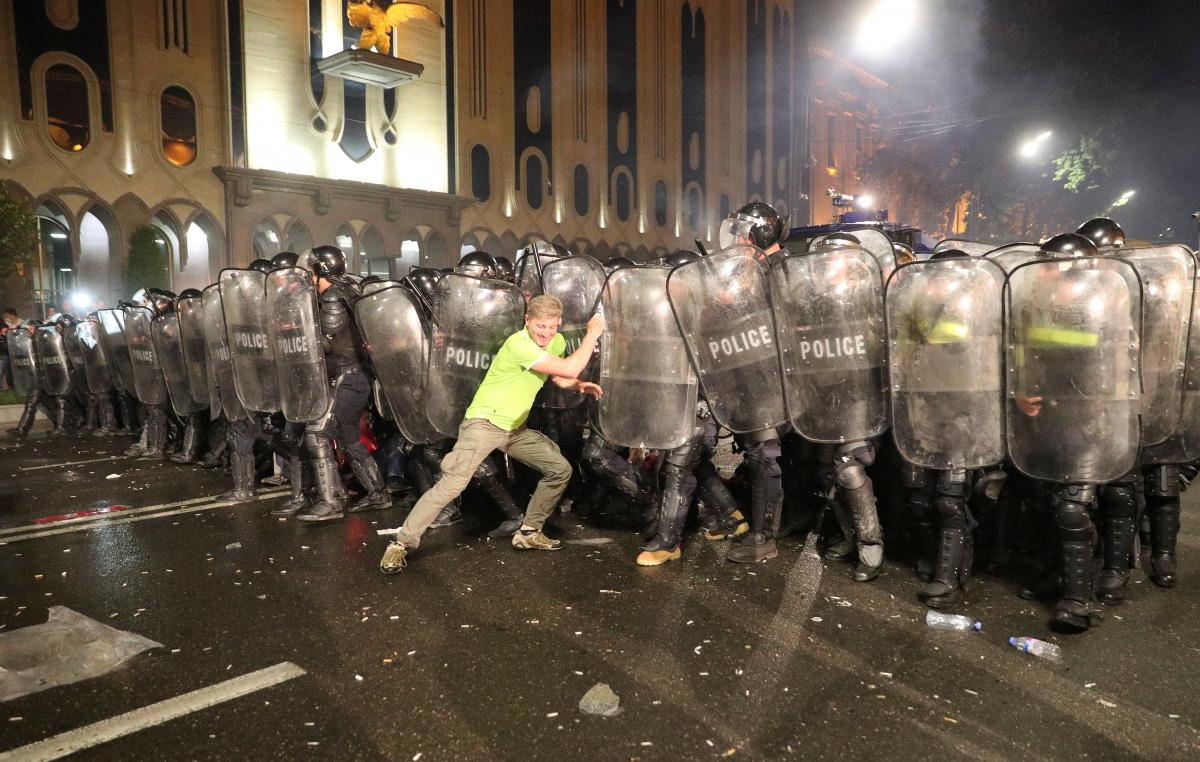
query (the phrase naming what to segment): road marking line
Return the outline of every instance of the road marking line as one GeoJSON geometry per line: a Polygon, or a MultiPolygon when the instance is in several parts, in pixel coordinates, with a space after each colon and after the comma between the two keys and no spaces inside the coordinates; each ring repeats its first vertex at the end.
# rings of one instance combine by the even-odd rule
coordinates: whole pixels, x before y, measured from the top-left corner
{"type": "MultiPolygon", "coordinates": [[[[161,511],[139,516],[129,516],[123,515],[134,511],[123,512],[121,518],[107,519],[110,514],[102,514],[98,517],[68,520],[63,522],[86,521],[83,525],[61,527],[39,531],[28,531],[29,527],[22,527],[27,533],[0,537],[0,545],[61,534],[97,529],[186,513],[247,504],[248,503],[220,503],[200,504],[213,498],[208,497],[184,502],[185,506],[171,510],[161,511]]],[[[288,490],[258,493],[250,502],[255,502],[280,496],[286,494],[288,490]]],[[[148,511],[152,509],[148,507],[134,510],[148,511]]]]}
{"type": "Polygon", "coordinates": [[[294,663],[283,662],[273,666],[153,704],[0,754],[0,762],[37,762],[57,759],[184,716],[282,683],[307,674],[305,670],[294,663]]]}
{"type": "Polygon", "coordinates": [[[57,463],[28,467],[19,467],[18,471],[30,471],[87,464],[126,459],[133,456],[118,455],[88,460],[77,461],[57,463]]]}
{"type": "MultiPolygon", "coordinates": [[[[134,508],[126,508],[122,513],[126,515],[138,514],[165,509],[207,502],[213,500],[216,496],[212,495],[185,500],[134,508]]],[[[0,529],[0,536],[22,533],[28,531],[34,531],[42,527],[41,522],[45,517],[35,519],[33,523],[4,529],[0,529]]],[[[61,524],[99,521],[107,517],[109,513],[99,513],[92,515],[81,516],[77,518],[63,519],[61,524]]]]}

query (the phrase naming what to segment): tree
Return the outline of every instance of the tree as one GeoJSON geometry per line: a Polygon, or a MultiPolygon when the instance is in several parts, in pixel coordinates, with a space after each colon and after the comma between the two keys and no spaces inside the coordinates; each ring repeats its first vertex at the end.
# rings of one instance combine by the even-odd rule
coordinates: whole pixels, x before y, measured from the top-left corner
{"type": "Polygon", "coordinates": [[[1082,135],[1079,142],[1054,159],[1055,171],[1053,179],[1065,189],[1073,193],[1078,193],[1098,189],[1101,180],[1105,177],[1115,157],[1115,152],[1104,145],[1100,139],[1099,132],[1082,135]]]}
{"type": "Polygon", "coordinates": [[[0,185],[0,278],[21,273],[22,266],[38,247],[37,223],[33,212],[20,202],[12,198],[4,188],[0,185]]]}
{"type": "Polygon", "coordinates": [[[149,287],[169,288],[169,277],[165,247],[162,242],[163,234],[151,226],[144,225],[135,229],[129,239],[129,254],[125,271],[125,280],[127,291],[131,292],[137,289],[149,287]]]}

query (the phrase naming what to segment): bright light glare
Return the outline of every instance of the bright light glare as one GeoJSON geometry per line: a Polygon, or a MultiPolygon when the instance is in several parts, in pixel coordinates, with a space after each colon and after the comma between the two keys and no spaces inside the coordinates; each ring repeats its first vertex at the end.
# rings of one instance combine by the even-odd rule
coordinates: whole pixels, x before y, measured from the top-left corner
{"type": "Polygon", "coordinates": [[[1049,139],[1052,135],[1052,131],[1044,131],[1037,136],[1036,142],[1040,143],[1045,141],[1049,139]]]}
{"type": "Polygon", "coordinates": [[[916,24],[918,11],[916,0],[878,0],[859,23],[857,34],[857,46],[860,53],[876,56],[884,54],[903,43],[916,24]]]}
{"type": "Polygon", "coordinates": [[[1134,196],[1136,192],[1135,190],[1126,190],[1122,195],[1120,199],[1127,200],[1134,196]]]}
{"type": "Polygon", "coordinates": [[[874,198],[870,195],[864,194],[858,196],[855,202],[858,207],[862,209],[868,209],[872,208],[874,204],[874,198]]]}
{"type": "Polygon", "coordinates": [[[1034,138],[1023,143],[1019,150],[1020,155],[1024,158],[1032,158],[1036,156],[1042,144],[1052,136],[1052,131],[1047,130],[1039,134],[1034,138]]]}
{"type": "Polygon", "coordinates": [[[62,232],[55,231],[49,233],[49,237],[55,239],[66,239],[67,235],[62,232]]]}
{"type": "Polygon", "coordinates": [[[80,291],[73,293],[70,297],[70,303],[78,310],[85,311],[91,308],[93,304],[93,300],[91,296],[85,292],[80,291]]]}

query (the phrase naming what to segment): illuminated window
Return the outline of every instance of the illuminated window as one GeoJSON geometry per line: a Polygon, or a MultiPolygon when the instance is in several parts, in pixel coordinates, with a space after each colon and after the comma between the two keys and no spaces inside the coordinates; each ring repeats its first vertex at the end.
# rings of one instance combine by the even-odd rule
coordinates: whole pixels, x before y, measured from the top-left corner
{"type": "Polygon", "coordinates": [[[685,223],[687,227],[694,231],[698,231],[702,228],[704,221],[703,199],[702,194],[698,186],[693,184],[688,190],[685,196],[684,211],[685,223]]]}
{"type": "Polygon", "coordinates": [[[45,75],[45,82],[47,109],[47,130],[52,141],[63,150],[71,152],[80,152],[90,143],[90,121],[87,83],[82,74],[71,65],[57,64],[49,68],[45,75]]]}
{"type": "Polygon", "coordinates": [[[270,219],[264,219],[257,224],[253,232],[252,245],[253,259],[270,259],[281,251],[281,238],[275,225],[270,219]]]}
{"type": "Polygon", "coordinates": [[[168,161],[175,166],[187,166],[195,160],[197,152],[196,133],[196,104],[190,93],[182,87],[172,86],[163,90],[160,100],[163,152],[168,161]]]}

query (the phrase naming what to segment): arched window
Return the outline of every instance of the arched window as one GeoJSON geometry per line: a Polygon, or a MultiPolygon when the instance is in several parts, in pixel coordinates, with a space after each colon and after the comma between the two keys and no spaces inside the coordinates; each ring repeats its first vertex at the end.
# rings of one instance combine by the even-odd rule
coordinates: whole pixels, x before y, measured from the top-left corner
{"type": "Polygon", "coordinates": [[[190,164],[195,160],[197,152],[196,131],[197,120],[195,100],[186,89],[176,86],[164,88],[160,100],[163,154],[171,164],[182,167],[190,164]]]}
{"type": "Polygon", "coordinates": [[[472,194],[479,202],[485,202],[490,198],[491,190],[491,179],[490,156],[487,149],[483,146],[477,144],[472,148],[470,157],[472,194]]]}
{"type": "Polygon", "coordinates": [[[61,149],[71,152],[80,152],[90,143],[90,118],[88,88],[83,75],[74,67],[63,64],[57,64],[47,69],[45,77],[47,112],[47,130],[52,141],[61,149]]]}
{"type": "MultiPolygon", "coordinates": [[[[32,271],[36,302],[59,309],[69,290],[74,287],[75,279],[74,264],[70,235],[65,212],[49,201],[37,210],[43,254],[41,262],[44,268],[39,272],[35,265],[32,271]]],[[[39,308],[38,317],[43,314],[39,308]]]]}
{"type": "Polygon", "coordinates": [[[313,244],[311,236],[307,228],[301,221],[297,219],[288,227],[286,235],[286,250],[299,254],[307,250],[312,248],[313,244]]]}
{"type": "Polygon", "coordinates": [[[685,223],[688,228],[694,231],[699,231],[704,223],[704,215],[702,194],[698,185],[692,183],[687,190],[684,200],[684,213],[685,223]]]}
{"type": "Polygon", "coordinates": [[[574,206],[576,213],[580,216],[585,216],[588,214],[590,202],[589,193],[589,174],[587,168],[582,164],[575,166],[574,175],[574,206]]]}
{"type": "Polygon", "coordinates": [[[474,233],[469,233],[463,236],[460,245],[460,257],[472,252],[481,250],[481,245],[474,233]]]}
{"type": "Polygon", "coordinates": [[[388,264],[384,258],[384,242],[382,236],[374,226],[367,226],[360,235],[360,241],[358,271],[363,275],[375,274],[384,276],[388,276],[388,264]]]}
{"type": "Polygon", "coordinates": [[[544,166],[540,157],[531,153],[525,160],[525,186],[527,204],[532,209],[536,210],[541,208],[544,200],[544,166]]]}
{"type": "Polygon", "coordinates": [[[352,229],[348,225],[344,224],[337,229],[334,235],[334,245],[338,247],[346,257],[348,261],[352,261],[355,251],[355,241],[352,229]]]}
{"type": "Polygon", "coordinates": [[[252,259],[269,259],[281,251],[281,239],[274,223],[268,219],[264,219],[257,224],[254,230],[252,240],[252,259]]]}
{"type": "Polygon", "coordinates": [[[432,263],[440,263],[446,261],[447,257],[447,248],[445,240],[439,233],[433,232],[428,236],[424,250],[425,258],[432,263]]]}
{"type": "Polygon", "coordinates": [[[667,195],[667,188],[664,182],[660,180],[656,183],[654,191],[654,216],[656,224],[661,227],[666,225],[667,221],[668,204],[667,195]]]}

